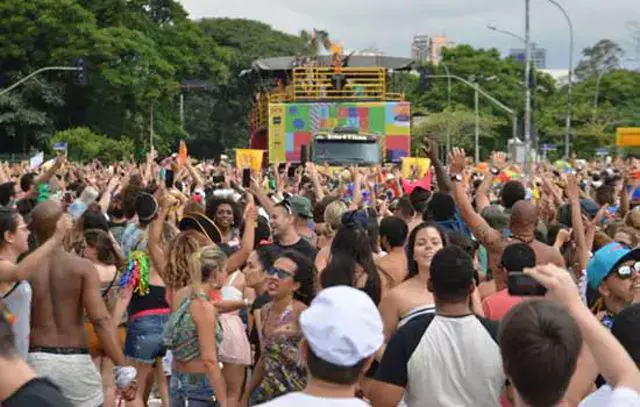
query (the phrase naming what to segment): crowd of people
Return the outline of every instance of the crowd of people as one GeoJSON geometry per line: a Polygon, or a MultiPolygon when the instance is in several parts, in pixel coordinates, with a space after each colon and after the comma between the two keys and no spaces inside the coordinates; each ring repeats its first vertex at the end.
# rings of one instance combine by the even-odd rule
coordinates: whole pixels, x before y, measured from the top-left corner
{"type": "Polygon", "coordinates": [[[640,159],[635,156],[536,164],[527,172],[497,151],[486,165],[473,165],[461,149],[453,149],[445,165],[438,156],[436,144],[429,140],[425,149],[433,167],[406,180],[397,166],[338,169],[307,163],[291,170],[289,162],[252,173],[249,184],[242,171],[227,164],[148,155],[145,163],[71,163],[61,154],[52,164],[30,169],[27,164],[0,164],[0,398],[2,406],[145,406],[153,400],[163,406],[380,406],[533,406],[640,406],[640,159]]]}

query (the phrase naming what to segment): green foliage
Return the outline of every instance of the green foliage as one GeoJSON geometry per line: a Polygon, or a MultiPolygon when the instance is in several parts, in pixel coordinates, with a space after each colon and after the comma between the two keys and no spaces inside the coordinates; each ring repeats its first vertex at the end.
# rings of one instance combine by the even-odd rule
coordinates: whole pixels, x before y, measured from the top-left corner
{"type": "Polygon", "coordinates": [[[618,67],[624,54],[623,49],[616,43],[607,39],[603,39],[591,47],[585,48],[582,52],[584,58],[575,69],[575,75],[580,80],[586,79],[590,76],[595,76],[602,72],[606,72],[614,69],[618,67]]]}
{"type": "Polygon", "coordinates": [[[79,127],[58,132],[50,139],[51,146],[58,142],[64,142],[68,143],[68,154],[70,159],[75,161],[86,162],[95,159],[105,162],[110,162],[119,161],[131,155],[134,149],[133,143],[129,140],[118,141],[103,135],[97,134],[84,127],[79,127]]]}
{"type": "MultiPolygon", "coordinates": [[[[413,127],[413,140],[416,147],[424,145],[423,138],[428,138],[436,140],[441,145],[446,145],[447,139],[449,133],[452,146],[464,148],[471,155],[473,155],[475,142],[475,131],[476,121],[474,112],[463,107],[453,111],[446,111],[438,113],[427,114],[421,122],[413,127]]],[[[500,120],[496,117],[484,114],[479,116],[479,123],[481,147],[480,154],[481,158],[489,155],[494,148],[491,140],[495,140],[497,136],[496,130],[499,126],[500,120]]],[[[414,153],[420,152],[416,149],[414,153]]]]}
{"type": "MultiPolygon", "coordinates": [[[[193,156],[213,157],[234,147],[246,145],[255,84],[238,75],[258,58],[316,53],[310,31],[292,35],[273,30],[269,25],[252,20],[220,18],[191,21],[178,0],[21,0],[0,3],[0,87],[6,87],[41,67],[69,65],[72,58],[82,57],[87,61],[89,85],[85,87],[74,86],[70,72],[47,72],[0,98],[0,138],[5,152],[41,150],[53,141],[66,137],[78,159],[89,159],[95,156],[120,160],[133,151],[142,152],[149,148],[150,140],[161,153],[175,151],[179,139],[187,139],[193,156]],[[205,89],[186,89],[181,85],[192,80],[206,82],[205,89]],[[185,128],[180,124],[179,103],[181,92],[185,100],[185,128]]],[[[588,154],[598,147],[612,144],[616,126],[640,125],[640,73],[617,69],[621,53],[616,43],[604,39],[583,52],[585,57],[576,70],[580,80],[574,87],[574,146],[579,154],[588,154]],[[594,108],[596,73],[606,72],[602,77],[597,115],[594,108]]],[[[452,112],[448,112],[447,79],[433,79],[424,88],[414,73],[395,73],[389,80],[389,91],[404,93],[413,104],[413,111],[427,111],[426,122],[415,128],[416,140],[426,135],[441,140],[450,131],[455,144],[472,150],[474,129],[474,90],[454,79],[451,88],[452,112]]],[[[524,104],[524,66],[511,58],[502,59],[497,50],[476,49],[462,45],[444,51],[441,66],[430,66],[434,74],[445,75],[445,63],[451,73],[478,84],[497,99],[515,110],[521,124],[524,104]]],[[[540,143],[562,144],[566,112],[567,88],[557,89],[552,78],[536,71],[533,98],[533,120],[540,143]]],[[[484,157],[490,150],[503,148],[512,136],[511,117],[482,96],[480,101],[481,151],[484,157]]]]}

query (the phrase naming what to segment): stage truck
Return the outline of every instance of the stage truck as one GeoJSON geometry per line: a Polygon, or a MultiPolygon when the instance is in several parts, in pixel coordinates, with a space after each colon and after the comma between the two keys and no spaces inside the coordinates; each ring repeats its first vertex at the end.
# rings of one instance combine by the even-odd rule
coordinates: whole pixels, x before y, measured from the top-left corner
{"type": "MultiPolygon", "coordinates": [[[[317,163],[335,166],[359,165],[368,166],[380,164],[386,161],[398,162],[402,157],[410,155],[411,135],[411,107],[402,94],[393,92],[393,72],[412,70],[413,63],[412,59],[380,56],[353,55],[342,56],[342,49],[324,38],[322,42],[332,55],[305,57],[281,57],[261,59],[254,62],[251,69],[246,70],[241,74],[249,79],[256,91],[254,108],[251,115],[250,148],[265,150],[268,158],[265,163],[301,162],[303,153],[309,152],[306,158],[317,163]]],[[[322,32],[313,31],[315,36],[322,37],[322,32]]]]}

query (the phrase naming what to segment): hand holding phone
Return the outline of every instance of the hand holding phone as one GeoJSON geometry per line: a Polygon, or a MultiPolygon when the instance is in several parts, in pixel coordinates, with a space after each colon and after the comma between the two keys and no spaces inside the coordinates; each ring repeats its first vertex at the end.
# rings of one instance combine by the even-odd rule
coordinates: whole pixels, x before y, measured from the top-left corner
{"type": "Polygon", "coordinates": [[[251,183],[251,169],[247,168],[245,168],[244,170],[243,168],[242,179],[242,187],[246,189],[250,187],[251,183]]]}
{"type": "Polygon", "coordinates": [[[508,271],[508,294],[514,296],[545,296],[547,289],[531,277],[522,272],[508,271]]]}

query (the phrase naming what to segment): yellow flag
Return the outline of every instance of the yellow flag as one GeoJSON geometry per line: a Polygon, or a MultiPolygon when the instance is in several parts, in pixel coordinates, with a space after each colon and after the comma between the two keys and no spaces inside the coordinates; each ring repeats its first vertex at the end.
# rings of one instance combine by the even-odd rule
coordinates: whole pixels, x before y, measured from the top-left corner
{"type": "Polygon", "coordinates": [[[412,179],[414,174],[416,178],[420,178],[424,177],[429,170],[431,164],[429,158],[413,157],[402,157],[402,175],[404,179],[412,179]],[[417,168],[417,171],[413,171],[417,168]]]}
{"type": "Polygon", "coordinates": [[[236,167],[239,169],[251,168],[255,172],[261,171],[264,152],[264,150],[252,149],[236,149],[236,167]]]}

